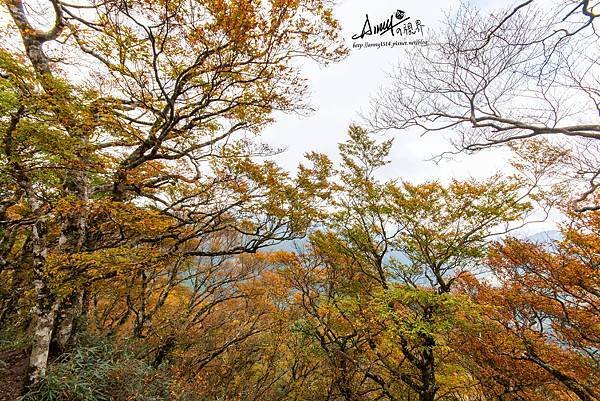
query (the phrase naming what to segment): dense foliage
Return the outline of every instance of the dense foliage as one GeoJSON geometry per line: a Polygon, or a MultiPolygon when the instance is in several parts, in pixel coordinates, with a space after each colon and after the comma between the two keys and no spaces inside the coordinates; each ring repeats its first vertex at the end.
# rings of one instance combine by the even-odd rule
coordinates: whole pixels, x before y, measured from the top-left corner
{"type": "MultiPolygon", "coordinates": [[[[387,164],[392,141],[379,141],[359,125],[350,126],[347,140],[339,145],[339,164],[317,152],[309,154],[295,173],[287,172],[265,157],[276,151],[259,142],[259,134],[276,110],[299,111],[306,107],[307,87],[296,60],[307,57],[322,63],[339,61],[346,53],[328,0],[203,0],[47,2],[48,26],[41,26],[31,9],[20,0],[3,1],[4,22],[0,55],[0,360],[26,359],[22,393],[24,400],[346,400],[459,401],[476,400],[598,400],[600,396],[600,211],[590,207],[584,211],[552,197],[570,189],[561,181],[549,195],[539,178],[552,172],[552,146],[529,141],[513,175],[498,174],[486,180],[429,181],[417,184],[395,179],[381,181],[379,170],[387,164]],[[560,239],[537,243],[510,236],[534,218],[538,204],[557,206],[564,216],[560,239]]],[[[0,374],[8,377],[15,369],[3,361],[0,374]]],[[[589,191],[584,200],[597,204],[597,191],[589,191]]]]}

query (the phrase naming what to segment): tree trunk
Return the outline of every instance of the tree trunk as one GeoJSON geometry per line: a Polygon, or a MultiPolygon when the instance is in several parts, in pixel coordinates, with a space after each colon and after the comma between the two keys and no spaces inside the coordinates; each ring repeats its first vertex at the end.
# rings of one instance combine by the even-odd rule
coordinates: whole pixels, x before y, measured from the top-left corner
{"type": "Polygon", "coordinates": [[[35,307],[37,308],[34,325],[32,347],[29,360],[29,364],[28,385],[36,384],[45,377],[54,323],[58,306],[58,304],[50,299],[45,299],[42,304],[35,307]]]}
{"type": "Polygon", "coordinates": [[[433,348],[435,345],[435,340],[428,335],[427,338],[425,348],[422,353],[421,380],[421,388],[419,392],[419,401],[434,401],[438,388],[435,376],[435,358],[433,352],[433,348]]]}
{"type": "Polygon", "coordinates": [[[55,327],[51,344],[51,356],[57,357],[61,355],[69,349],[75,342],[76,333],[82,328],[78,321],[82,315],[83,297],[83,291],[74,291],[70,296],[63,300],[59,307],[57,317],[55,321],[55,327]]]}
{"type": "MultiPolygon", "coordinates": [[[[435,338],[429,333],[422,334],[423,344],[421,355],[421,360],[419,364],[421,385],[421,388],[419,392],[419,401],[434,401],[435,399],[438,388],[435,375],[435,356],[434,351],[436,344],[435,338]]],[[[432,321],[433,312],[431,308],[425,308],[424,313],[424,319],[429,323],[433,322],[432,321]]]]}
{"type": "Polygon", "coordinates": [[[530,351],[529,359],[549,373],[577,396],[577,397],[583,401],[596,401],[600,399],[599,395],[592,389],[580,383],[574,378],[567,374],[557,369],[553,366],[545,362],[534,353],[535,352],[530,351]]]}
{"type": "Polygon", "coordinates": [[[168,356],[177,344],[176,338],[174,336],[170,336],[158,349],[152,364],[153,368],[158,368],[162,363],[168,356]]]}
{"type": "MultiPolygon", "coordinates": [[[[56,318],[60,302],[53,297],[47,285],[47,278],[44,271],[45,257],[47,252],[45,244],[45,224],[40,216],[34,227],[33,245],[34,249],[34,286],[36,291],[37,301],[34,313],[34,324],[32,352],[30,358],[30,383],[36,383],[44,376],[51,344],[56,343],[59,350],[63,350],[72,337],[73,331],[73,323],[78,316],[76,302],[67,302],[60,312],[58,322],[56,318]]],[[[10,0],[5,3],[9,12],[21,35],[27,56],[33,67],[43,89],[50,95],[55,92],[51,82],[52,74],[48,58],[44,52],[43,43],[57,39],[65,25],[60,2],[52,2],[55,18],[53,27],[44,32],[33,27],[28,19],[22,0],[10,0]]],[[[59,249],[66,254],[79,252],[85,240],[86,232],[86,216],[81,209],[66,216],[61,223],[61,232],[59,242],[59,249]]],[[[87,174],[82,168],[66,170],[63,180],[63,189],[67,198],[72,195],[84,205],[88,200],[87,174]]],[[[89,133],[81,130],[74,116],[60,116],[70,136],[81,141],[76,152],[82,161],[88,161],[87,138],[89,133]]],[[[40,203],[35,197],[31,183],[24,177],[24,188],[28,194],[28,200],[33,211],[39,210],[40,203]]],[[[70,101],[67,95],[63,101],[70,101]]],[[[80,294],[74,293],[75,300],[80,294]]]]}
{"type": "MultiPolygon", "coordinates": [[[[33,338],[29,364],[28,384],[36,384],[45,376],[51,339],[58,305],[46,281],[45,262],[47,251],[45,240],[47,228],[45,222],[40,220],[34,225],[32,234],[33,248],[33,257],[34,287],[36,295],[36,305],[33,312],[34,316],[33,327],[33,338]]],[[[36,203],[33,199],[31,202],[36,203]]]]}
{"type": "Polygon", "coordinates": [[[434,401],[437,390],[435,387],[430,387],[419,393],[419,401],[434,401]]]}

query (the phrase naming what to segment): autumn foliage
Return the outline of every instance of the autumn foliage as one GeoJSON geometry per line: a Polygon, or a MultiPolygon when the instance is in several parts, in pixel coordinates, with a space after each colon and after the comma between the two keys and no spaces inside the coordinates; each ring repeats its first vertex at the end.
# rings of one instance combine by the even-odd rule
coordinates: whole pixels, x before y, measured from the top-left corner
{"type": "MultiPolygon", "coordinates": [[[[296,61],[301,58],[323,63],[339,61],[346,53],[329,0],[214,1],[206,0],[47,2],[48,26],[40,27],[30,6],[19,0],[2,1],[3,28],[0,59],[0,357],[19,349],[28,356],[22,389],[23,400],[400,400],[404,401],[599,400],[600,278],[600,211],[577,212],[562,204],[561,238],[536,244],[515,235],[534,218],[536,206],[549,195],[524,173],[498,174],[486,180],[429,181],[422,183],[378,179],[380,169],[388,163],[392,140],[379,141],[358,125],[350,126],[347,140],[339,145],[339,164],[319,152],[310,153],[295,172],[286,171],[268,158],[276,151],[260,141],[260,131],[272,120],[274,111],[304,111],[308,86],[296,61]]],[[[12,368],[0,363],[0,376],[12,368]]]]}

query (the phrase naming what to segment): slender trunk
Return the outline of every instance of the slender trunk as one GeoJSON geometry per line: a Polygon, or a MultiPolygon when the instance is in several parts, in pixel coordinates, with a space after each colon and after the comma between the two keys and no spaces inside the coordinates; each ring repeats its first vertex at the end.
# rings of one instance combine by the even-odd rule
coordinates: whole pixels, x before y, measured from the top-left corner
{"type": "Polygon", "coordinates": [[[169,336],[165,342],[158,348],[154,359],[152,365],[153,367],[158,368],[173,350],[177,344],[176,338],[173,336],[169,336]]]}
{"type": "Polygon", "coordinates": [[[17,310],[19,300],[22,296],[23,292],[28,286],[29,277],[28,270],[25,266],[27,262],[27,258],[33,253],[31,234],[27,234],[20,256],[16,260],[12,262],[13,270],[10,293],[2,302],[2,307],[0,311],[0,326],[7,323],[15,314],[17,310]]]}
{"type": "Polygon", "coordinates": [[[143,267],[139,270],[140,280],[140,305],[136,314],[136,320],[133,332],[134,336],[138,338],[142,338],[144,329],[147,323],[147,294],[146,296],[147,288],[147,278],[146,273],[143,267]]]}
{"type": "MultiPolygon", "coordinates": [[[[419,401],[434,401],[439,387],[438,387],[435,374],[435,356],[434,352],[436,344],[435,338],[430,333],[425,333],[421,335],[422,344],[418,366],[420,372],[419,401]]],[[[431,323],[433,319],[434,312],[431,307],[425,307],[423,317],[426,322],[431,323]]]]}
{"type": "MultiPolygon", "coordinates": [[[[32,227],[32,231],[24,248],[24,252],[30,251],[32,256],[33,274],[33,286],[35,297],[35,305],[32,312],[32,331],[33,337],[29,365],[28,384],[36,384],[45,374],[56,312],[58,305],[47,280],[46,264],[47,250],[47,237],[48,229],[42,201],[37,196],[34,186],[22,167],[19,163],[13,161],[12,166],[19,187],[23,192],[32,215],[36,220],[32,227]]],[[[5,142],[6,155],[10,155],[12,151],[12,137],[11,132],[16,128],[20,118],[20,112],[12,117],[5,142]]]]}
{"type": "Polygon", "coordinates": [[[28,384],[36,384],[45,375],[50,345],[58,304],[49,284],[46,269],[46,259],[48,251],[46,241],[48,230],[46,219],[43,215],[43,204],[37,197],[32,183],[16,162],[13,166],[19,187],[23,189],[26,196],[26,200],[34,216],[37,216],[37,221],[33,224],[30,241],[33,269],[33,285],[35,296],[35,305],[33,309],[33,327],[32,331],[33,337],[29,363],[28,384]]]}
{"type": "Polygon", "coordinates": [[[78,316],[74,321],[74,326],[72,332],[71,343],[73,344],[77,342],[81,333],[88,327],[89,315],[90,294],[88,289],[84,288],[79,299],[79,303],[78,316]]]}

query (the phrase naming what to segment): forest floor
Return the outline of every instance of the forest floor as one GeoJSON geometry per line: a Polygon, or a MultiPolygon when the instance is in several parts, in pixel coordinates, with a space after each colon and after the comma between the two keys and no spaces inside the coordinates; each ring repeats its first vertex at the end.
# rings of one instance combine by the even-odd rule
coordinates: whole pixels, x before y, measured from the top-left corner
{"type": "Polygon", "coordinates": [[[22,349],[20,350],[8,350],[0,352],[0,401],[16,401],[21,394],[25,381],[28,363],[28,355],[26,351],[22,349]]]}

